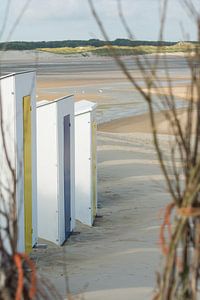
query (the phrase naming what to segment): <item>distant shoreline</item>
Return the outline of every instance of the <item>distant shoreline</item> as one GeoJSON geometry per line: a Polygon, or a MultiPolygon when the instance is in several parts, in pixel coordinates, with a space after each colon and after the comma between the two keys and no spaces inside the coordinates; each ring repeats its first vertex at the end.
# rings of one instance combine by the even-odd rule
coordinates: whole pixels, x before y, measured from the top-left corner
{"type": "Polygon", "coordinates": [[[45,52],[57,54],[72,55],[80,54],[81,56],[86,57],[94,55],[99,56],[113,56],[113,51],[110,51],[111,47],[115,51],[115,55],[122,56],[129,56],[138,55],[153,54],[157,53],[161,54],[190,53],[195,50],[198,45],[198,43],[194,41],[190,42],[180,42],[158,41],[146,41],[123,39],[118,39],[107,42],[102,40],[94,39],[88,40],[76,40],[54,41],[41,41],[37,42],[15,41],[7,42],[0,43],[0,51],[16,50],[18,51],[29,50],[45,52]]]}

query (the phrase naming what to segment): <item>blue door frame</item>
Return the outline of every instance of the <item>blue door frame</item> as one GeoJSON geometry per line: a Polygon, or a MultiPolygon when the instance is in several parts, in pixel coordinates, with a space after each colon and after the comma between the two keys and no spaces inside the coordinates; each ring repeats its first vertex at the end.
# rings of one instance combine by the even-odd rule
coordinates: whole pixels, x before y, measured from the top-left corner
{"type": "Polygon", "coordinates": [[[66,115],[65,117],[64,115],[64,198],[65,218],[65,238],[66,240],[69,236],[71,231],[71,192],[70,184],[71,186],[70,169],[70,115],[66,115]]]}

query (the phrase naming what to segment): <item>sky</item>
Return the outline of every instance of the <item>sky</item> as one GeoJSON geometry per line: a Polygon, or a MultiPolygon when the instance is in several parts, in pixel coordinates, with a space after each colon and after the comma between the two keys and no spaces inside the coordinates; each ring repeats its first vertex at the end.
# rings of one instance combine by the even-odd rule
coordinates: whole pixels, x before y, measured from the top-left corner
{"type": "MultiPolygon", "coordinates": [[[[29,4],[15,27],[15,23],[19,16],[27,0],[0,0],[0,41],[15,40],[35,41],[44,40],[57,40],[103,38],[90,10],[87,0],[29,0],[29,4]],[[9,2],[9,10],[6,9],[9,2]],[[4,17],[6,21],[4,25],[4,17]],[[16,29],[12,30],[13,26],[16,29]]],[[[157,40],[159,35],[161,6],[162,0],[121,0],[124,16],[136,40],[157,40]]],[[[192,40],[196,40],[196,28],[194,20],[183,5],[183,0],[169,0],[169,4],[165,29],[164,40],[173,41],[192,40]]],[[[119,18],[117,6],[117,0],[93,0],[94,5],[104,24],[110,39],[121,38],[127,38],[127,34],[119,18]]],[[[190,0],[198,4],[199,0],[190,0]]]]}

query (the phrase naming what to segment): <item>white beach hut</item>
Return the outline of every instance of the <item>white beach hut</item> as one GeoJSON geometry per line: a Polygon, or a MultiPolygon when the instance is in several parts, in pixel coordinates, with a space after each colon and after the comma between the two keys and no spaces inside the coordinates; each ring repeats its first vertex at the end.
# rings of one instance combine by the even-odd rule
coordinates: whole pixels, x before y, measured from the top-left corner
{"type": "Polygon", "coordinates": [[[38,175],[38,235],[40,237],[53,242],[61,246],[66,240],[75,227],[75,215],[74,192],[74,107],[73,97],[69,96],[53,101],[42,101],[37,104],[37,151],[38,161],[37,165],[38,175]]]}
{"type": "MultiPolygon", "coordinates": [[[[29,72],[14,73],[0,78],[1,113],[1,120],[3,125],[5,142],[9,159],[13,169],[15,170],[17,179],[16,184],[16,200],[17,210],[18,232],[18,251],[29,253],[37,241],[37,196],[36,163],[36,109],[35,96],[36,76],[34,71],[27,71],[29,72]]],[[[3,197],[7,205],[10,200],[8,190],[13,188],[13,182],[6,158],[2,140],[2,132],[0,135],[0,167],[1,165],[0,180],[1,184],[6,188],[3,191],[3,197]]],[[[1,218],[1,224],[6,222],[1,218]]],[[[4,242],[8,245],[8,240],[4,242]]]]}
{"type": "Polygon", "coordinates": [[[83,100],[82,101],[75,103],[75,213],[76,219],[87,225],[92,226],[97,213],[97,184],[96,141],[96,120],[95,113],[97,104],[89,101],[83,100]]]}

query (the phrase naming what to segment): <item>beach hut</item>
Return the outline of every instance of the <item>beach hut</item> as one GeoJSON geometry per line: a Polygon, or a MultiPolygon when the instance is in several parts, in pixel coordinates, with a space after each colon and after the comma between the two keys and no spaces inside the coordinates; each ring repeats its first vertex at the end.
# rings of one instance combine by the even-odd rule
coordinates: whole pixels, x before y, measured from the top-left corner
{"type": "Polygon", "coordinates": [[[39,237],[50,241],[58,245],[62,245],[73,230],[75,225],[74,183],[74,104],[73,97],[69,96],[53,101],[42,101],[37,104],[37,151],[38,161],[37,165],[38,177],[38,233],[39,237]]]}
{"type": "MultiPolygon", "coordinates": [[[[34,71],[15,73],[0,78],[1,120],[3,128],[4,140],[2,137],[2,131],[0,135],[0,164],[1,168],[0,177],[0,181],[3,188],[3,198],[6,204],[5,209],[10,201],[9,189],[13,190],[13,179],[9,168],[4,149],[6,144],[8,157],[11,165],[16,174],[16,197],[14,197],[16,201],[18,228],[18,251],[29,253],[34,245],[37,243],[37,202],[36,157],[36,109],[35,96],[36,76],[34,71]]],[[[4,221],[1,214],[1,224],[6,222],[4,221]]],[[[9,245],[8,241],[5,237],[5,244],[9,245]]]]}
{"type": "Polygon", "coordinates": [[[75,103],[75,213],[76,219],[87,225],[92,226],[97,213],[97,182],[96,141],[96,122],[95,113],[97,104],[89,101],[83,100],[82,101],[75,103]]]}

